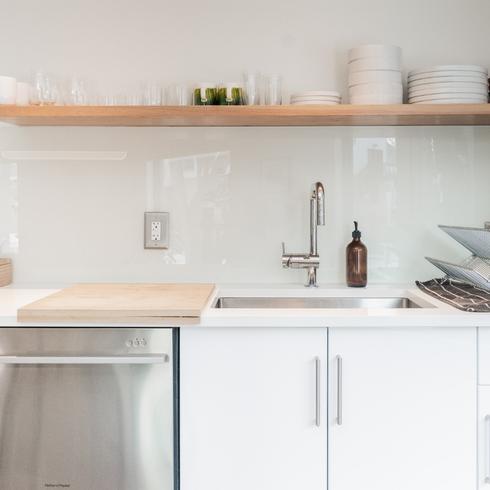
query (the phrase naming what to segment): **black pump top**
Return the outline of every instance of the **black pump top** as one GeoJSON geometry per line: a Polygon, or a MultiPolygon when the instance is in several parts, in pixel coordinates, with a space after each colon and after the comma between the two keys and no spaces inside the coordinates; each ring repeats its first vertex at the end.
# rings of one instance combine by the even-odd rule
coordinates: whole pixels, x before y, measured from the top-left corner
{"type": "Polygon", "coordinates": [[[361,233],[358,229],[358,222],[356,221],[354,221],[354,224],[355,228],[353,232],[352,233],[352,237],[355,238],[361,238],[361,233]]]}

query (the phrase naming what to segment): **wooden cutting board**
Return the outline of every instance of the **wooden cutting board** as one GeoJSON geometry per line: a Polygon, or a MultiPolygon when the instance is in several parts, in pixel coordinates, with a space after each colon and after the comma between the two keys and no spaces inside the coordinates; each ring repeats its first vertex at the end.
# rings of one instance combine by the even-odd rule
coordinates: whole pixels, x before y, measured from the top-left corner
{"type": "Polygon", "coordinates": [[[0,287],[2,287],[8,285],[12,282],[12,266],[11,261],[10,259],[6,259],[0,258],[0,287]]]}
{"type": "Polygon", "coordinates": [[[198,323],[202,311],[208,302],[216,287],[212,284],[78,284],[55,293],[18,309],[18,322],[90,322],[103,323],[174,324],[187,324],[198,323]]]}

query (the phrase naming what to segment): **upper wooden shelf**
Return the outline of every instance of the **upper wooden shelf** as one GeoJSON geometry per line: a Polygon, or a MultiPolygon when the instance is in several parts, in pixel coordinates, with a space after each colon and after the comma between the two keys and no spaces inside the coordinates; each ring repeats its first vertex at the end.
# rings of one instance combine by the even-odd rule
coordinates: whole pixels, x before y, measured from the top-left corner
{"type": "Polygon", "coordinates": [[[138,106],[30,106],[26,107],[14,106],[0,106],[0,121],[21,126],[185,126],[417,126],[440,125],[490,125],[490,104],[412,105],[387,105],[287,106],[192,106],[186,107],[164,106],[160,107],[138,106]]]}

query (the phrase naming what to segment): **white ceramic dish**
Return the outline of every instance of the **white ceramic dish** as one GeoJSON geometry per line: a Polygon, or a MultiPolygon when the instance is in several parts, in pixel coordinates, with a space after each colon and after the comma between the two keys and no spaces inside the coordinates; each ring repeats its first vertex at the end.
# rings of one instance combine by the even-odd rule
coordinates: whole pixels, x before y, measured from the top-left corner
{"type": "Polygon", "coordinates": [[[379,94],[396,95],[403,94],[403,87],[401,83],[381,83],[372,83],[360,84],[349,88],[349,93],[352,95],[360,95],[379,94]]]}
{"type": "Polygon", "coordinates": [[[336,91],[304,91],[302,92],[294,93],[290,96],[293,97],[309,97],[313,96],[328,97],[340,97],[340,93],[336,91]]]}
{"type": "Polygon", "coordinates": [[[294,100],[337,100],[341,98],[340,96],[336,97],[332,96],[323,96],[325,97],[317,96],[311,96],[297,97],[291,96],[291,99],[294,100]]]}
{"type": "Polygon", "coordinates": [[[477,72],[485,74],[488,74],[488,69],[484,67],[477,65],[438,65],[434,66],[421,69],[412,70],[408,72],[408,76],[410,77],[422,74],[442,72],[450,72],[448,71],[459,72],[461,71],[466,72],[477,72]]]}
{"type": "Polygon", "coordinates": [[[291,104],[296,103],[300,104],[303,102],[319,103],[324,102],[339,102],[343,99],[337,98],[339,99],[290,99],[291,103],[291,104]]]}
{"type": "Polygon", "coordinates": [[[337,102],[331,101],[298,101],[296,102],[291,102],[290,106],[291,105],[339,105],[341,101],[335,101],[337,102]]]}
{"type": "Polygon", "coordinates": [[[455,89],[445,88],[447,89],[435,90],[415,90],[417,91],[410,90],[408,93],[408,98],[417,97],[427,97],[439,95],[446,95],[450,97],[488,97],[488,91],[483,90],[479,92],[475,91],[466,90],[460,89],[455,89]]]}
{"type": "Polygon", "coordinates": [[[363,57],[353,60],[348,61],[348,68],[350,69],[352,65],[365,64],[377,64],[382,63],[389,66],[390,68],[397,69],[401,69],[401,57],[397,56],[393,56],[385,55],[386,56],[363,57]]]}
{"type": "Polygon", "coordinates": [[[360,72],[368,70],[382,70],[401,71],[401,63],[396,61],[382,58],[362,58],[364,59],[355,60],[348,64],[349,73],[353,73],[360,72]]]}
{"type": "Polygon", "coordinates": [[[441,100],[460,99],[465,98],[463,99],[473,100],[476,102],[485,102],[489,99],[487,95],[460,94],[453,94],[447,93],[449,94],[437,94],[421,96],[412,96],[408,97],[408,102],[418,102],[432,100],[441,100]]]}
{"type": "Polygon", "coordinates": [[[348,51],[348,60],[349,62],[364,58],[387,58],[401,60],[401,56],[402,52],[401,48],[397,46],[386,45],[372,44],[368,44],[353,48],[348,51]]]}
{"type": "Polygon", "coordinates": [[[7,76],[0,76],[0,105],[15,105],[16,101],[17,82],[15,78],[7,76]]]}
{"type": "Polygon", "coordinates": [[[339,104],[343,101],[339,100],[309,100],[303,101],[291,100],[290,103],[292,105],[303,105],[301,104],[308,105],[312,105],[333,104],[339,104]]]}
{"type": "Polygon", "coordinates": [[[454,77],[439,77],[427,78],[415,80],[408,80],[408,87],[415,87],[427,85],[437,85],[435,84],[443,85],[456,84],[477,85],[482,85],[488,87],[488,80],[484,77],[475,77],[456,76],[454,77]]]}
{"type": "Polygon", "coordinates": [[[364,70],[366,71],[353,72],[348,75],[348,86],[351,87],[362,84],[371,83],[402,83],[402,78],[401,71],[391,70],[364,70]]]}
{"type": "Polygon", "coordinates": [[[457,94],[480,95],[484,96],[488,95],[488,89],[482,86],[482,88],[461,86],[443,87],[434,86],[434,87],[426,86],[423,88],[408,88],[408,95],[411,96],[436,95],[434,94],[457,94]]]}
{"type": "Polygon", "coordinates": [[[409,90],[418,90],[446,88],[457,88],[471,90],[484,91],[488,89],[488,84],[480,82],[439,82],[435,83],[428,83],[416,85],[409,83],[407,86],[409,90]]]}
{"type": "Polygon", "coordinates": [[[420,102],[409,101],[410,104],[486,104],[489,102],[485,101],[475,101],[474,99],[470,99],[462,98],[460,99],[454,98],[452,99],[442,99],[426,101],[418,101],[420,102]]]}
{"type": "Polygon", "coordinates": [[[368,105],[389,104],[402,104],[404,98],[395,96],[384,96],[368,95],[366,96],[360,96],[350,97],[350,103],[357,105],[368,105]]]}
{"type": "Polygon", "coordinates": [[[446,77],[466,77],[470,78],[474,80],[488,80],[488,76],[485,73],[473,71],[439,71],[441,72],[427,73],[423,73],[415,75],[409,75],[407,78],[408,82],[419,80],[430,80],[435,78],[446,77]]]}

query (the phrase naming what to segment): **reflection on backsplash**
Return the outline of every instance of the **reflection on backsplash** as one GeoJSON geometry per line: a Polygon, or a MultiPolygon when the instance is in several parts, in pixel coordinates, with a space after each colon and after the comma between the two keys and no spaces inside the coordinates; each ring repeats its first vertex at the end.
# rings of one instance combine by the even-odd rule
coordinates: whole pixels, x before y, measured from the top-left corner
{"type": "Polygon", "coordinates": [[[217,151],[217,152],[162,159],[146,162],[147,202],[147,210],[171,210],[170,231],[171,240],[169,249],[163,252],[163,259],[166,264],[189,264],[203,262],[214,264],[225,264],[227,259],[216,245],[225,236],[226,214],[230,200],[229,177],[231,173],[231,160],[229,151],[217,151]],[[202,224],[211,223],[214,237],[210,240],[202,240],[200,249],[195,249],[192,255],[186,254],[186,243],[202,239],[195,234],[202,224]]]}
{"type": "Polygon", "coordinates": [[[393,247],[393,235],[396,231],[398,216],[397,189],[402,190],[404,186],[398,171],[397,158],[397,137],[360,137],[353,139],[353,167],[352,171],[355,189],[359,197],[358,209],[354,214],[358,214],[365,208],[375,208],[377,220],[371,220],[371,224],[368,230],[368,234],[379,233],[380,239],[376,247],[369,247],[369,266],[374,271],[384,271],[383,279],[389,281],[390,272],[400,268],[399,257],[393,247]]]}
{"type": "MultiPolygon", "coordinates": [[[[304,282],[303,271],[282,270],[280,262],[282,240],[291,252],[307,251],[309,227],[308,199],[313,181],[322,180],[326,189],[326,226],[319,229],[320,283],[344,282],[345,247],[350,240],[353,220],[358,220],[369,252],[369,282],[407,282],[439,274],[423,257],[427,255],[454,259],[466,253],[436,228],[438,223],[479,226],[490,217],[489,177],[490,129],[465,127],[391,128],[2,128],[1,150],[49,150],[126,151],[128,156],[124,161],[23,161],[18,163],[19,223],[20,248],[15,260],[16,282],[126,281],[304,282]],[[145,210],[170,212],[170,247],[167,251],[143,250],[143,214],[145,210]]],[[[7,165],[0,160],[0,232],[17,229],[4,217],[10,208],[6,197],[7,165]]]]}
{"type": "Polygon", "coordinates": [[[17,220],[18,206],[17,183],[17,163],[2,163],[0,160],[0,256],[11,255],[17,252],[18,248],[18,236],[17,232],[18,226],[17,220]]]}

